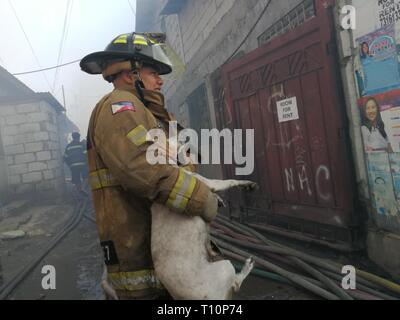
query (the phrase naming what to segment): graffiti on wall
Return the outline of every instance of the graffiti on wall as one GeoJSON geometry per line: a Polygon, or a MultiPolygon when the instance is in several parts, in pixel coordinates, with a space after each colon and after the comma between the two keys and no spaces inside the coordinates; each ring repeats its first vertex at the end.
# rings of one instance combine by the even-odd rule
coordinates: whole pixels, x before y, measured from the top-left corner
{"type": "Polygon", "coordinates": [[[330,181],[331,177],[330,171],[328,167],[324,165],[319,166],[315,173],[315,180],[310,180],[307,171],[307,166],[304,164],[297,168],[297,178],[295,175],[295,170],[292,168],[287,168],[284,170],[286,179],[286,187],[288,192],[296,192],[296,186],[295,181],[298,177],[299,186],[301,191],[307,191],[308,195],[312,196],[313,194],[310,183],[315,183],[316,192],[318,197],[323,201],[328,202],[333,199],[333,195],[328,191],[324,191],[322,185],[324,181],[330,181]]]}
{"type": "Polygon", "coordinates": [[[356,73],[358,83],[361,96],[371,95],[400,87],[400,75],[395,34],[395,29],[394,25],[389,25],[357,39],[359,50],[359,56],[361,67],[356,73]]]}

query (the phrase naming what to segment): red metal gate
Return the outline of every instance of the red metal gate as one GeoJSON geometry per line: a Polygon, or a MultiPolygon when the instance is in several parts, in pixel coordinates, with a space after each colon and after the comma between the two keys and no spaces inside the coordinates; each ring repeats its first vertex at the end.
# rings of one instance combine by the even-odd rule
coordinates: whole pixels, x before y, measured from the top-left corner
{"type": "MultiPolygon", "coordinates": [[[[303,25],[239,59],[223,66],[222,71],[226,105],[219,116],[221,128],[255,129],[255,143],[256,169],[251,179],[258,181],[260,188],[259,194],[241,205],[245,209],[255,209],[257,219],[263,218],[266,223],[281,226],[329,240],[352,242],[350,230],[356,223],[354,205],[355,180],[353,176],[351,153],[348,147],[347,124],[344,104],[341,98],[341,90],[335,58],[333,16],[331,10],[317,3],[316,16],[303,25]],[[297,98],[299,120],[280,123],[277,114],[277,102],[289,98],[297,98]]],[[[233,168],[228,166],[224,173],[226,177],[233,177],[233,168]]]]}

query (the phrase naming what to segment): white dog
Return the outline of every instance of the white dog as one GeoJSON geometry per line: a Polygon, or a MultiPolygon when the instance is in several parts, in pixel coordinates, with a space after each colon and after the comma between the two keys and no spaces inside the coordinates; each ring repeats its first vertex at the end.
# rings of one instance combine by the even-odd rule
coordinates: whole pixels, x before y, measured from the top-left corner
{"type": "MultiPolygon", "coordinates": [[[[164,205],[154,203],[151,208],[152,217],[151,248],[156,276],[174,299],[207,300],[223,300],[230,299],[233,293],[239,290],[243,281],[250,273],[254,266],[254,262],[250,259],[247,260],[240,273],[236,274],[233,266],[229,260],[211,262],[212,252],[210,253],[208,224],[200,217],[192,217],[181,214],[175,213],[164,205]]],[[[257,185],[250,181],[228,180],[214,180],[208,179],[198,174],[187,172],[206,184],[214,192],[224,191],[234,187],[253,188],[257,185]]],[[[177,146],[165,141],[159,140],[157,141],[149,137],[159,147],[159,151],[167,155],[172,153],[177,146]]],[[[117,299],[117,295],[107,281],[107,271],[105,270],[102,281],[102,286],[109,297],[117,299]]]]}
{"type": "MultiPolygon", "coordinates": [[[[248,259],[240,273],[236,274],[233,266],[229,260],[210,262],[210,253],[208,249],[209,239],[208,227],[202,218],[185,216],[173,212],[163,205],[153,204],[151,209],[152,215],[152,233],[151,242],[152,256],[156,274],[158,278],[174,299],[207,300],[222,300],[231,299],[232,293],[238,291],[243,281],[250,273],[254,265],[252,260],[248,259]]],[[[192,174],[208,185],[213,192],[226,190],[235,187],[254,187],[255,183],[248,181],[226,180],[209,180],[197,174],[192,174]]]]}

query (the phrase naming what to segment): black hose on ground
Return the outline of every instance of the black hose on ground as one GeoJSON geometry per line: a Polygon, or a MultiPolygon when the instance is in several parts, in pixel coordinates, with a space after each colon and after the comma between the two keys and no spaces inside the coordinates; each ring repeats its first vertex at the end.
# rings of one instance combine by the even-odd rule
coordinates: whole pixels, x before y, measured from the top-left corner
{"type": "MultiPolygon", "coordinates": [[[[360,278],[367,280],[371,283],[373,283],[375,288],[378,289],[382,289],[386,291],[389,291],[393,293],[400,294],[400,284],[396,282],[391,281],[376,275],[356,268],[357,276],[360,280],[360,278]]],[[[339,264],[334,262],[331,262],[331,264],[339,269],[343,266],[339,264]]],[[[257,227],[259,228],[263,228],[260,226],[256,226],[252,224],[251,226],[255,228],[257,227]]]]}
{"type": "MultiPolygon", "coordinates": [[[[357,279],[357,283],[356,287],[361,290],[368,294],[378,297],[385,300],[399,300],[399,299],[382,292],[375,290],[368,286],[361,283],[360,279],[357,279]]],[[[335,274],[335,273],[329,271],[323,270],[321,270],[321,272],[330,277],[336,280],[340,283],[342,282],[343,276],[335,274]]]]}
{"type": "Polygon", "coordinates": [[[66,226],[58,233],[56,237],[52,239],[45,249],[31,262],[27,265],[19,272],[12,278],[12,280],[0,287],[0,300],[6,299],[9,295],[29,274],[43,259],[58,243],[78,225],[82,218],[83,214],[86,209],[87,201],[83,201],[77,205],[75,210],[75,214],[70,220],[66,226]]]}
{"type": "MultiPolygon", "coordinates": [[[[339,298],[335,295],[303,279],[303,277],[297,275],[287,271],[279,267],[256,256],[252,256],[252,259],[258,264],[265,267],[274,272],[286,278],[300,286],[317,295],[326,299],[331,300],[339,300],[339,298]]],[[[237,253],[243,256],[249,255],[244,251],[240,250],[229,244],[224,241],[217,239],[213,237],[212,240],[216,242],[220,246],[226,249],[237,253]]]]}
{"type": "MultiPolygon", "coordinates": [[[[281,276],[274,273],[268,272],[264,274],[256,272],[255,275],[270,279],[276,281],[294,286],[299,289],[304,289],[304,288],[292,282],[281,276]]],[[[348,293],[352,298],[360,300],[382,300],[382,298],[356,290],[350,290],[348,293]]],[[[247,258],[240,255],[225,249],[221,249],[222,253],[236,261],[245,262],[247,258]]],[[[317,286],[327,289],[324,284],[314,279],[303,276],[300,276],[317,286]]],[[[262,271],[269,271],[269,269],[263,266],[260,266],[262,271]]]]}
{"type": "MultiPolygon", "coordinates": [[[[269,240],[255,230],[229,220],[226,217],[217,219],[219,223],[223,224],[226,228],[231,228],[248,236],[252,235],[257,237],[257,239],[272,245],[277,245],[285,249],[285,247],[279,244],[269,240]]],[[[372,288],[378,289],[382,289],[381,287],[359,276],[357,279],[359,287],[363,289],[366,293],[359,292],[358,296],[363,296],[368,297],[368,293],[374,295],[369,297],[375,298],[379,297],[385,299],[397,299],[393,297],[373,289],[372,288]]],[[[315,268],[309,269],[319,273],[319,278],[322,274],[326,276],[325,282],[330,282],[330,286],[334,291],[337,288],[342,291],[340,287],[335,285],[335,289],[332,286],[332,280],[326,277],[331,276],[334,279],[342,279],[343,275],[339,275],[337,271],[338,271],[328,265],[328,269],[332,270],[328,274],[326,270],[315,270],[315,268]]],[[[326,269],[327,265],[327,262],[317,258],[311,256],[305,255],[307,258],[318,265],[323,265],[326,269]]],[[[342,295],[344,291],[346,296],[346,292],[344,290],[338,295],[344,298],[349,298],[342,295]]],[[[356,298],[357,294],[348,294],[356,298]]],[[[289,247],[287,250],[297,252],[289,247]]],[[[298,255],[303,255],[303,253],[296,252],[298,255]]],[[[304,263],[304,262],[299,259],[300,263],[304,263]]]]}
{"type": "MultiPolygon", "coordinates": [[[[353,300],[343,289],[336,285],[333,281],[313,267],[296,257],[290,257],[291,260],[302,269],[319,280],[326,285],[327,288],[331,289],[331,291],[341,298],[345,300],[353,300]]],[[[278,246],[282,248],[284,247],[279,244],[271,241],[256,231],[250,228],[244,226],[244,227],[237,226],[237,230],[243,230],[247,233],[252,235],[264,243],[269,246],[278,246]]]]}
{"type": "Polygon", "coordinates": [[[302,268],[306,271],[312,276],[319,280],[322,283],[335,294],[344,300],[353,300],[353,298],[345,292],[345,290],[341,288],[325,275],[320,272],[306,263],[295,257],[291,257],[290,259],[296,264],[302,268]]]}
{"type": "MultiPolygon", "coordinates": [[[[236,230],[240,232],[246,232],[246,234],[252,234],[258,238],[258,239],[267,241],[271,245],[275,245],[279,247],[284,248],[294,253],[290,255],[294,255],[306,261],[333,273],[343,277],[341,270],[341,266],[334,262],[328,260],[317,258],[307,254],[298,251],[289,247],[284,246],[276,242],[271,241],[252,228],[245,226],[234,221],[230,221],[227,217],[219,216],[217,221],[223,222],[226,226],[230,226],[236,230]]],[[[378,291],[382,291],[386,292],[387,290],[398,292],[387,285],[381,282],[385,281],[391,284],[391,283],[385,279],[380,278],[363,271],[357,270],[357,282],[372,289],[376,292],[378,291]],[[368,279],[364,278],[368,275],[368,279]]]]}

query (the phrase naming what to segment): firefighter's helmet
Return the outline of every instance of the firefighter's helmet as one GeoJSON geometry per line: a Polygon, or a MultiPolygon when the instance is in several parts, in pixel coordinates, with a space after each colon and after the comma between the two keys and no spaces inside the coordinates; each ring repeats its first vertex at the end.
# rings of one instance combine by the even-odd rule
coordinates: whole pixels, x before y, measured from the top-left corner
{"type": "Polygon", "coordinates": [[[165,42],[166,38],[164,34],[158,33],[134,33],[123,34],[118,36],[108,45],[104,51],[92,53],[83,58],[80,64],[82,70],[90,74],[102,74],[106,80],[124,70],[134,70],[139,66],[143,64],[152,66],[157,70],[160,75],[171,74],[173,63],[169,53],[172,52],[165,42]]]}
{"type": "Polygon", "coordinates": [[[80,133],[78,132],[73,132],[71,135],[74,141],[75,140],[79,140],[80,138],[80,133]]]}

